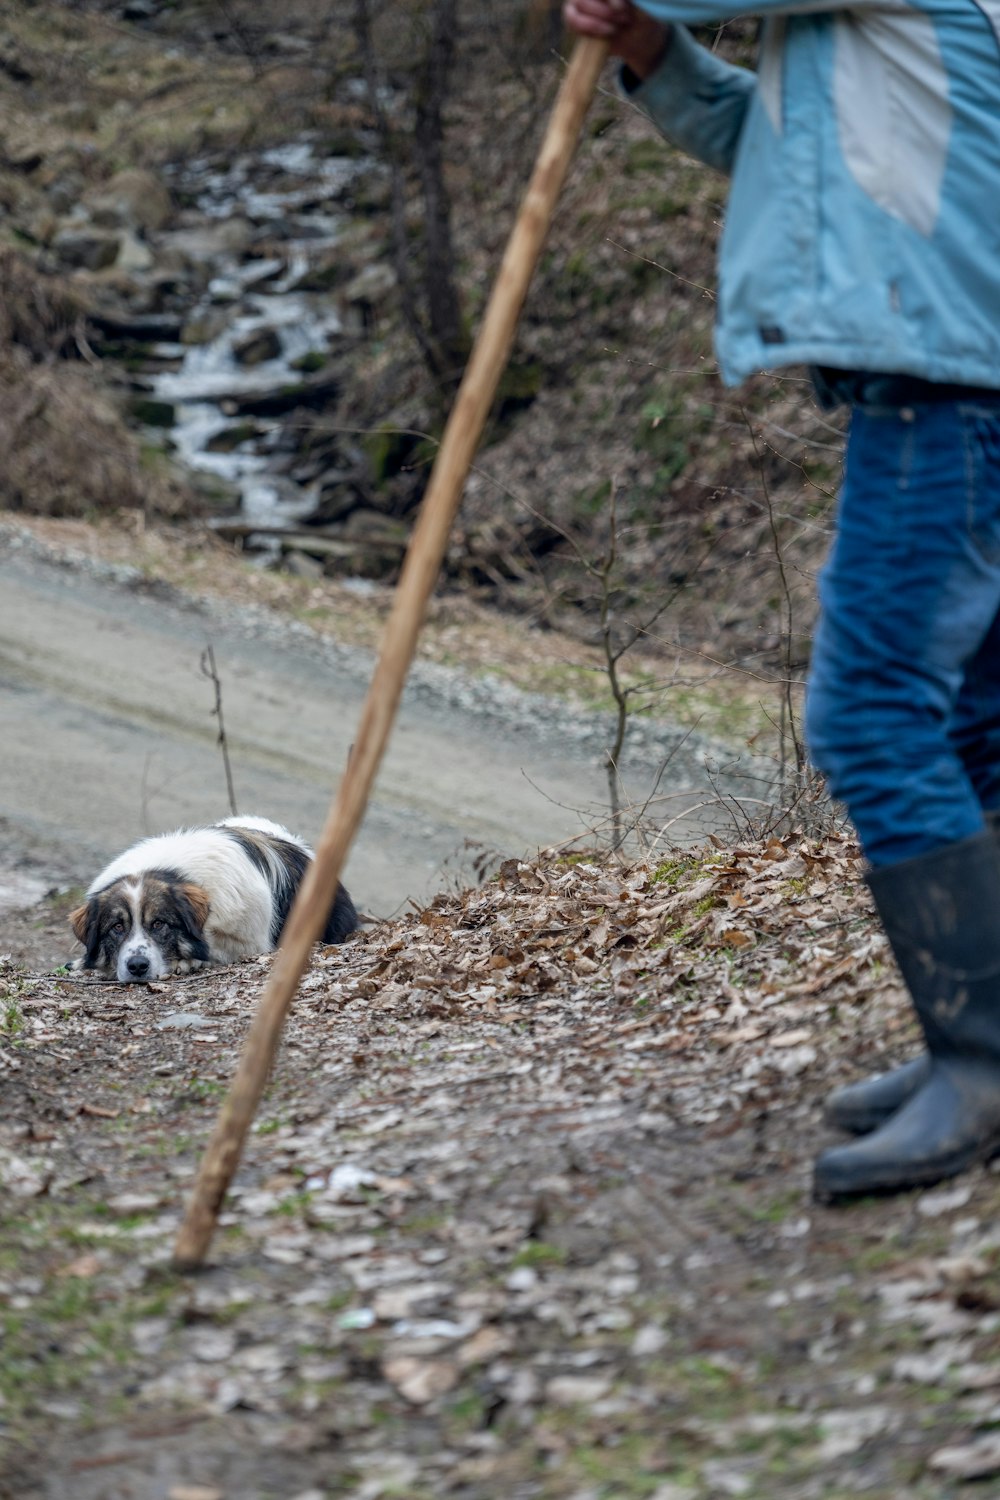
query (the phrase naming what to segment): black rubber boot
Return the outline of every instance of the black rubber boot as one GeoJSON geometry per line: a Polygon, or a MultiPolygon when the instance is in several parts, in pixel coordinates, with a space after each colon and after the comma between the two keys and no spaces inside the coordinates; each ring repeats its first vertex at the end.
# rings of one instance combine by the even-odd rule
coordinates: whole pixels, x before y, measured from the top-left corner
{"type": "Polygon", "coordinates": [[[915,1058],[890,1070],[842,1087],[830,1095],[824,1107],[824,1120],[829,1126],[856,1135],[867,1134],[887,1121],[928,1079],[930,1072],[930,1056],[925,1051],[915,1058]]]}
{"type": "MultiPolygon", "coordinates": [[[[930,1069],[930,1057],[926,1051],[913,1059],[890,1070],[842,1087],[831,1094],[824,1107],[824,1121],[831,1127],[853,1134],[865,1134],[876,1129],[893,1115],[928,1080],[930,1069]]],[[[1000,810],[986,812],[987,827],[1000,848],[1000,810]]]]}
{"type": "Polygon", "coordinates": [[[857,1142],[827,1151],[816,1162],[814,1188],[820,1200],[900,1189],[940,1181],[1000,1151],[1000,849],[988,831],[916,859],[872,872],[869,879],[875,902],[924,1031],[928,1049],[925,1080],[881,1127],[857,1142]]]}

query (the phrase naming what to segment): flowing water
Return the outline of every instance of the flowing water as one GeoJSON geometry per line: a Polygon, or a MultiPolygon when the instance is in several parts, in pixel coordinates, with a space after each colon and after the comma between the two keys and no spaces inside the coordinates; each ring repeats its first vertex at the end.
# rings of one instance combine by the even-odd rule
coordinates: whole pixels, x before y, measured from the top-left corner
{"type": "Polygon", "coordinates": [[[368,166],[364,160],[320,157],[309,140],[242,157],[224,168],[203,159],[187,165],[178,183],[210,228],[227,220],[246,219],[274,253],[263,257],[251,253],[221,252],[209,233],[204,242],[215,272],[200,303],[192,309],[188,324],[220,328],[203,343],[156,346],[158,361],[174,366],[149,377],[150,394],[174,407],[172,435],[178,456],[188,468],[214,474],[235,489],[245,519],[271,525],[294,521],[315,506],[315,491],[273,472],[273,448],[282,424],[273,418],[254,417],[243,440],[230,447],[225,436],[235,426],[234,406],[241,397],[298,385],[304,380],[301,360],[327,356],[331,342],[344,332],[340,313],[330,294],[298,290],[300,281],[320,256],[326,262],[351,220],[340,201],[353,179],[368,166]],[[274,355],[249,364],[238,352],[253,335],[276,335],[274,355]]]}

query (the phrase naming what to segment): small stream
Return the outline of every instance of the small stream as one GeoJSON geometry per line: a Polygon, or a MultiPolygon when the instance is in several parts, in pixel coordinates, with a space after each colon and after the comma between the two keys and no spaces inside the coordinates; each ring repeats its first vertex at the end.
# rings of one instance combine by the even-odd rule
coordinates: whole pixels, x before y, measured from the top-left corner
{"type": "MultiPolygon", "coordinates": [[[[332,345],[344,331],[341,315],[330,293],[301,290],[300,283],[319,258],[325,263],[351,220],[340,200],[354,179],[371,165],[366,159],[318,156],[311,140],[240,157],[224,169],[206,159],[188,164],[172,186],[195,204],[187,219],[203,220],[205,256],[215,271],[200,302],[190,310],[186,326],[210,330],[210,337],[199,343],[157,343],[150,351],[155,366],[144,380],[150,397],[174,407],[171,435],[178,456],[188,468],[213,474],[235,489],[244,518],[269,526],[294,522],[315,507],[316,491],[272,470],[281,424],[275,417],[242,415],[239,399],[300,385],[325,364],[332,345]],[[243,219],[250,229],[246,251],[219,250],[213,227],[243,219]],[[271,254],[255,254],[254,245],[265,245],[271,254]]],[[[188,253],[199,231],[181,230],[188,253]]]]}

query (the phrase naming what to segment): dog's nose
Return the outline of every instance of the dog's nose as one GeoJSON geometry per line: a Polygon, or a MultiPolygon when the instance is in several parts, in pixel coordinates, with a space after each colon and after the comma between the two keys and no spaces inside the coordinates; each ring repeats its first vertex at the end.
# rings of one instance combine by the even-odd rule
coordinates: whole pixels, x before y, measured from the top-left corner
{"type": "Polygon", "coordinates": [[[145,978],[149,974],[150,960],[146,955],[138,953],[130,956],[127,961],[126,966],[129,976],[137,980],[145,978]]]}

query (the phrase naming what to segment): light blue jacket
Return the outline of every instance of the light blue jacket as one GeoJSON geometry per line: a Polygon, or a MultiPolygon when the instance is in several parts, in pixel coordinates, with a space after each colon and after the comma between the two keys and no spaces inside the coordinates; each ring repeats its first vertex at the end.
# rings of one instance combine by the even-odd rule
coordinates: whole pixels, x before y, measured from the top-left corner
{"type": "MultiPolygon", "coordinates": [[[[1000,387],[1000,0],[858,0],[841,8],[835,0],[759,0],[755,8],[764,18],[757,73],[729,65],[700,46],[679,24],[662,66],[631,95],[672,143],[733,177],[720,255],[716,345],[723,378],[732,385],[763,367],[798,363],[915,374],[931,380],[1000,387]]],[[[642,0],[644,9],[661,21],[692,24],[726,19],[726,0],[642,0]]]]}

